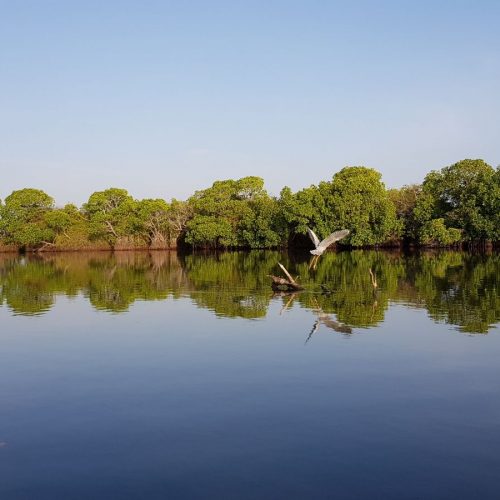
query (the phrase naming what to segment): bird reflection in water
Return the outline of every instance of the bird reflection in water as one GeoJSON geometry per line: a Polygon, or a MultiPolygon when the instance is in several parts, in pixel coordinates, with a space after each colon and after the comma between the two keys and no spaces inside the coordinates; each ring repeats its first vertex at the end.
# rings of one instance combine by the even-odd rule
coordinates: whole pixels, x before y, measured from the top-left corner
{"type": "Polygon", "coordinates": [[[315,298],[312,299],[316,307],[312,310],[317,314],[317,318],[305,342],[306,345],[311,338],[314,333],[318,330],[321,324],[339,333],[347,335],[352,333],[352,328],[348,326],[333,319],[331,315],[324,312],[320,306],[315,298]]]}
{"type": "MultiPolygon", "coordinates": [[[[313,335],[319,328],[321,324],[339,333],[345,334],[347,335],[352,333],[352,328],[344,324],[333,319],[331,315],[324,312],[317,302],[316,298],[313,297],[314,308],[312,309],[316,315],[317,318],[313,326],[306,339],[305,344],[307,344],[313,335]]],[[[287,297],[288,299],[281,309],[279,314],[281,315],[288,310],[293,303],[294,299],[297,297],[298,293],[290,293],[282,292],[274,295],[282,297],[287,297]]]]}

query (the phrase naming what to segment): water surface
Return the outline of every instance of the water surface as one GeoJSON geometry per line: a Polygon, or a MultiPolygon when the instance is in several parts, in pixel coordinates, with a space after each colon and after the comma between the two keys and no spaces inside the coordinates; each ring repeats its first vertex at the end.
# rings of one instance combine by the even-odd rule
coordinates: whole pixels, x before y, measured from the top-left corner
{"type": "Polygon", "coordinates": [[[324,254],[315,270],[309,270],[309,256],[262,252],[178,256],[174,253],[63,254],[40,257],[0,256],[0,498],[499,498],[500,457],[500,343],[497,325],[500,320],[500,256],[442,252],[415,254],[357,251],[324,254]],[[279,272],[276,262],[283,262],[306,288],[299,294],[273,294],[268,276],[279,272]]]}

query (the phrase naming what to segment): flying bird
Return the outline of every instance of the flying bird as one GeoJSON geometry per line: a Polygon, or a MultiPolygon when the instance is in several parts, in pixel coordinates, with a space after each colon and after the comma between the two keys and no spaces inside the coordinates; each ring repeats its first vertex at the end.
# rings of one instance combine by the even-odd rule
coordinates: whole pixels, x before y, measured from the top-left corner
{"type": "Polygon", "coordinates": [[[331,234],[326,238],[320,241],[317,235],[309,228],[307,228],[307,232],[315,247],[315,249],[310,251],[310,253],[316,256],[322,255],[327,248],[334,243],[344,238],[348,235],[350,231],[346,229],[335,232],[331,234]]]}
{"type": "Polygon", "coordinates": [[[320,255],[322,255],[327,248],[334,243],[346,237],[350,232],[350,231],[346,229],[335,232],[331,234],[326,238],[320,241],[317,235],[309,228],[307,228],[307,232],[315,247],[315,249],[309,252],[314,255],[309,268],[315,268],[320,255]]]}

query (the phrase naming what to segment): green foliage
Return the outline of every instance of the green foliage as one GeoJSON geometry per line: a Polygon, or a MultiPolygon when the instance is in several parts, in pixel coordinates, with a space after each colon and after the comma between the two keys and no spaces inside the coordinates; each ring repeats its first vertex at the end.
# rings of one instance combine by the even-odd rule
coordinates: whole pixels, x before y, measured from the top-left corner
{"type": "Polygon", "coordinates": [[[431,220],[436,216],[437,212],[435,206],[435,201],[432,195],[426,192],[422,192],[418,198],[415,206],[413,210],[413,216],[416,226],[416,233],[419,239],[420,235],[421,228],[425,223],[431,220]]]}
{"type": "Polygon", "coordinates": [[[351,232],[346,242],[354,246],[375,245],[385,243],[392,239],[400,237],[401,228],[396,216],[395,206],[389,198],[384,185],[381,181],[381,174],[373,169],[362,167],[346,167],[334,176],[331,183],[320,183],[320,188],[326,201],[326,210],[333,215],[335,227],[329,226],[328,231],[347,227],[351,232]]]}
{"type": "Polygon", "coordinates": [[[415,210],[418,200],[422,194],[422,187],[419,185],[406,185],[401,188],[388,190],[388,195],[396,209],[396,215],[401,225],[402,235],[405,240],[410,241],[418,241],[418,224],[415,218],[415,210]]]}
{"type": "Polygon", "coordinates": [[[401,232],[401,223],[397,220],[394,203],[390,199],[381,180],[381,174],[374,170],[364,167],[347,167],[335,174],[331,182],[321,182],[318,187],[312,186],[298,192],[294,197],[287,187],[281,192],[280,205],[285,212],[285,219],[294,229],[298,233],[305,234],[307,226],[313,228],[322,239],[334,231],[345,228],[351,231],[350,236],[340,243],[355,246],[362,246],[383,244],[399,236],[401,232]]]}
{"type": "Polygon", "coordinates": [[[318,188],[314,185],[303,189],[294,194],[288,187],[283,188],[280,194],[279,205],[281,211],[282,211],[285,222],[289,225],[291,234],[295,233],[302,234],[307,234],[307,227],[312,227],[320,235],[325,234],[327,230],[324,226],[325,205],[325,201],[318,188]]]}
{"type": "Polygon", "coordinates": [[[62,209],[57,209],[50,213],[48,222],[57,233],[54,242],[54,247],[58,250],[79,250],[104,249],[108,248],[107,243],[100,243],[97,241],[91,241],[90,226],[87,218],[74,204],[68,204],[62,209]]]}
{"type": "Polygon", "coordinates": [[[146,241],[147,245],[167,245],[170,240],[170,227],[168,215],[169,210],[169,206],[163,199],[145,199],[136,203],[136,223],[135,232],[146,241]]]}
{"type": "Polygon", "coordinates": [[[263,186],[263,179],[256,177],[246,177],[238,180],[217,181],[209,188],[195,193],[189,202],[193,210],[193,217],[186,223],[186,234],[185,241],[193,246],[218,248],[239,247],[261,248],[279,245],[280,238],[275,229],[275,222],[277,210],[277,205],[275,200],[269,197],[263,186]]]}
{"type": "Polygon", "coordinates": [[[312,228],[322,239],[338,229],[349,229],[351,234],[338,245],[357,247],[399,244],[403,241],[435,246],[446,246],[470,242],[500,241],[500,167],[495,170],[482,160],[463,160],[439,171],[430,171],[422,184],[387,190],[381,180],[381,174],[374,169],[363,167],[347,167],[333,175],[332,179],[300,190],[294,194],[288,186],[283,188],[278,199],[268,196],[262,178],[251,176],[236,180],[215,181],[210,188],[198,191],[187,201],[155,199],[136,200],[123,189],[113,188],[93,193],[80,211],[74,204],[55,209],[53,199],[41,190],[33,189],[16,190],[0,204],[0,246],[11,245],[36,250],[59,249],[98,249],[173,248],[179,241],[200,248],[275,248],[285,246],[297,247],[307,241],[307,227],[312,228]]]}
{"type": "Polygon", "coordinates": [[[49,195],[38,189],[27,188],[21,190],[15,191],[5,199],[5,203],[0,208],[1,212],[0,225],[0,232],[5,243],[17,245],[21,247],[39,247],[45,243],[50,243],[54,238],[56,233],[47,223],[46,218],[49,212],[53,209],[54,201],[49,195]]]}
{"type": "Polygon", "coordinates": [[[197,214],[187,223],[187,229],[186,242],[191,244],[195,247],[210,247],[214,248],[223,247],[237,247],[239,242],[232,221],[228,218],[215,215],[209,215],[197,214]]]}
{"type": "Polygon", "coordinates": [[[188,221],[193,217],[193,207],[189,202],[172,199],[167,216],[168,218],[170,234],[172,242],[176,242],[184,235],[188,221]]]}
{"type": "Polygon", "coordinates": [[[424,223],[420,231],[420,242],[425,245],[432,246],[451,246],[461,241],[462,236],[461,231],[455,228],[447,228],[445,225],[444,219],[440,218],[438,219],[433,219],[424,223]]]}
{"type": "Polygon", "coordinates": [[[53,208],[54,201],[51,197],[41,190],[30,188],[27,188],[15,191],[5,199],[4,207],[8,210],[15,211],[17,215],[21,216],[26,215],[32,216],[34,214],[53,208]]]}
{"type": "Polygon", "coordinates": [[[279,227],[280,217],[278,204],[274,198],[265,195],[251,199],[248,203],[250,210],[244,213],[239,225],[239,232],[244,245],[253,248],[262,248],[277,247],[282,243],[279,231],[279,227]]]}
{"type": "Polygon", "coordinates": [[[483,196],[483,201],[484,205],[482,208],[482,214],[487,230],[487,238],[493,241],[500,241],[500,166],[498,166],[493,176],[489,177],[488,184],[486,191],[483,196]]]}
{"type": "Polygon", "coordinates": [[[63,209],[54,209],[45,213],[44,218],[46,225],[57,235],[63,234],[67,238],[69,237],[67,231],[73,226],[82,222],[83,219],[76,206],[68,203],[63,209]]]}
{"type": "Polygon", "coordinates": [[[137,204],[125,189],[111,188],[104,191],[96,192],[91,195],[87,203],[83,205],[83,210],[88,218],[89,224],[89,233],[91,238],[104,240],[108,242],[110,246],[114,246],[117,240],[121,237],[130,235],[134,233],[139,223],[136,217],[136,210],[137,204]]]}
{"type": "Polygon", "coordinates": [[[474,160],[466,159],[445,168],[438,172],[434,171],[427,175],[423,184],[423,196],[419,198],[415,210],[415,216],[422,230],[429,229],[429,223],[434,219],[443,219],[446,228],[456,228],[462,230],[462,237],[465,241],[484,240],[497,240],[500,233],[498,214],[500,191],[499,177],[493,168],[481,160],[474,160]]]}

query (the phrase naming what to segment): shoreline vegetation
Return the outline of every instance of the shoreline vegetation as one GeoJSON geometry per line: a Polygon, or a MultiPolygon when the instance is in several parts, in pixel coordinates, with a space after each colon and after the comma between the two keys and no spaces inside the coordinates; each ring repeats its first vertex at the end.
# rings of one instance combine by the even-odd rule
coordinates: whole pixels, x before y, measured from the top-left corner
{"type": "Polygon", "coordinates": [[[346,167],[334,174],[331,180],[293,192],[285,186],[277,197],[270,196],[264,188],[263,178],[251,176],[236,180],[215,181],[211,187],[195,192],[187,201],[154,199],[135,200],[125,189],[113,188],[93,193],[80,208],[72,204],[56,208],[54,199],[41,190],[30,188],[14,191],[0,203],[0,252],[38,252],[203,249],[253,249],[308,248],[307,226],[322,237],[340,229],[350,229],[349,236],[337,244],[340,248],[419,247],[487,248],[499,246],[500,238],[500,167],[494,168],[483,161],[467,159],[427,174],[422,184],[387,190],[378,171],[365,167],[346,167]]]}

